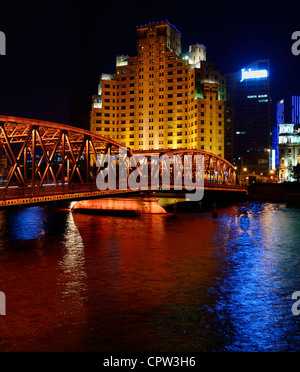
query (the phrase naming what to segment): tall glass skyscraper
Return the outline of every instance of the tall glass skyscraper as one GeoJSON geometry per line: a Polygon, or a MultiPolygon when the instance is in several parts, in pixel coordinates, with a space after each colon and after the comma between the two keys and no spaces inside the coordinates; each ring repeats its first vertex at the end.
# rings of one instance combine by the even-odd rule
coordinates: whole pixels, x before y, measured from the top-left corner
{"type": "Polygon", "coordinates": [[[257,60],[235,73],[230,73],[226,74],[227,82],[227,90],[229,94],[230,105],[234,108],[234,113],[235,133],[234,140],[234,162],[242,172],[244,168],[247,173],[254,173],[259,176],[263,174],[265,176],[269,176],[271,138],[271,104],[270,71],[270,60],[257,60]]]}
{"type": "Polygon", "coordinates": [[[289,123],[296,124],[294,125],[300,124],[300,96],[299,96],[294,95],[284,98],[277,103],[277,125],[282,124],[289,123]]]}

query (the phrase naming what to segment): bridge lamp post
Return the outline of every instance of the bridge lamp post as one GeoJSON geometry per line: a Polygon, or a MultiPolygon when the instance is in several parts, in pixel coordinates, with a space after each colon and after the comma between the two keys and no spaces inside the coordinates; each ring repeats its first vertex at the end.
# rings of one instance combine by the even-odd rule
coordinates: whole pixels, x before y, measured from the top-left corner
{"type": "Polygon", "coordinates": [[[236,165],[234,168],[236,175],[238,175],[239,179],[239,184],[241,180],[241,175],[238,171],[238,167],[236,165]]]}
{"type": "Polygon", "coordinates": [[[270,170],[269,174],[270,172],[270,179],[272,183],[274,181],[274,177],[275,171],[274,170],[270,170]]]}
{"type": "MultiPolygon", "coordinates": [[[[243,169],[244,174],[245,173],[249,170],[245,167],[243,169]]],[[[245,178],[243,175],[243,184],[245,184],[245,178]]]]}

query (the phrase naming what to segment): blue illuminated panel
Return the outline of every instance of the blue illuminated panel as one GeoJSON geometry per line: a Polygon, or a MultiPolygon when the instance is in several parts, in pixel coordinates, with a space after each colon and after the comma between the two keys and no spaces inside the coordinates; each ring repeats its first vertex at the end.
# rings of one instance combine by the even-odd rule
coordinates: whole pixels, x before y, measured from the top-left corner
{"type": "Polygon", "coordinates": [[[295,124],[300,124],[300,96],[292,96],[292,122],[295,124]]]}

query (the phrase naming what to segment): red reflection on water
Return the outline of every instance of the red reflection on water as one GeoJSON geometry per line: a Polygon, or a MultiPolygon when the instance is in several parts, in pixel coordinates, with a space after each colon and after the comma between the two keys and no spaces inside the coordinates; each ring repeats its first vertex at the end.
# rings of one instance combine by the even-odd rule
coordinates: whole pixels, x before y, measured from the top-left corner
{"type": "Polygon", "coordinates": [[[151,322],[171,304],[175,307],[189,298],[189,304],[202,302],[205,290],[213,281],[216,268],[209,242],[214,229],[212,219],[204,219],[199,230],[199,222],[191,220],[188,224],[184,219],[167,216],[143,216],[139,218],[123,218],[85,215],[68,213],[64,236],[59,235],[25,242],[9,243],[9,250],[0,256],[1,264],[1,274],[0,289],[7,295],[7,315],[0,318],[1,330],[0,349],[28,351],[37,350],[124,350],[125,345],[131,350],[138,350],[152,334],[153,341],[157,336],[151,329],[151,322]]]}

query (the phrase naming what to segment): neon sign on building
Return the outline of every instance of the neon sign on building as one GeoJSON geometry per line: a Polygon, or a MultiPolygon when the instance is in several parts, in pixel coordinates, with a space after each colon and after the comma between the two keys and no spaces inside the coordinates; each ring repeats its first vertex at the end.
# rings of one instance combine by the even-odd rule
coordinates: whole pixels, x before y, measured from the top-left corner
{"type": "Polygon", "coordinates": [[[294,134],[294,124],[280,124],[279,127],[279,134],[294,134]]]}
{"type": "Polygon", "coordinates": [[[264,69],[262,70],[254,70],[250,69],[246,70],[247,69],[242,69],[241,72],[241,78],[240,82],[245,81],[243,80],[254,79],[267,78],[269,75],[268,71],[264,69]]]}

